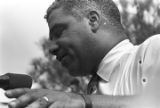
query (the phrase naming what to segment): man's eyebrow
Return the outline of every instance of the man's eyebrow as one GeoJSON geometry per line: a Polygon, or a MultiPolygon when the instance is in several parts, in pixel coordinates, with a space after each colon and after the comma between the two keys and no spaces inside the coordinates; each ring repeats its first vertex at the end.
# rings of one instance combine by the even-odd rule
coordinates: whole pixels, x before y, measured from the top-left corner
{"type": "Polygon", "coordinates": [[[58,24],[54,24],[49,31],[50,33],[49,39],[50,37],[51,41],[53,37],[52,38],[51,34],[56,32],[59,28],[63,28],[63,30],[67,28],[67,24],[61,23],[56,23],[58,24]]]}
{"type": "Polygon", "coordinates": [[[50,32],[54,31],[55,30],[57,29],[55,28],[62,27],[66,28],[67,26],[67,24],[61,23],[57,23],[59,24],[55,24],[51,27],[50,32]]]}

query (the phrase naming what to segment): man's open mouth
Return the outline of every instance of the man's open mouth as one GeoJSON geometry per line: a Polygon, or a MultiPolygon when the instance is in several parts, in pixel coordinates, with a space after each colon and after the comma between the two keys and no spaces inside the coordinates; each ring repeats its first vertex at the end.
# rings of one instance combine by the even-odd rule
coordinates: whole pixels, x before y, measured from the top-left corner
{"type": "Polygon", "coordinates": [[[66,55],[67,57],[67,53],[60,53],[62,54],[57,54],[56,56],[57,60],[61,62],[66,55]]]}

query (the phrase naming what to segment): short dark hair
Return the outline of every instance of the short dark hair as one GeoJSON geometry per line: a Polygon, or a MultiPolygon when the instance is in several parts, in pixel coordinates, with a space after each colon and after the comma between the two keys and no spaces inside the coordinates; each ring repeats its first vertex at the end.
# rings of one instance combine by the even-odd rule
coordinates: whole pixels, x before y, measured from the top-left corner
{"type": "Polygon", "coordinates": [[[70,14],[77,17],[78,18],[80,18],[84,16],[86,11],[90,10],[94,10],[100,13],[100,15],[107,19],[109,22],[110,23],[113,25],[121,24],[120,12],[119,11],[117,7],[113,1],[111,0],[55,0],[52,5],[48,8],[47,13],[45,17],[48,21],[48,18],[51,12],[55,9],[60,8],[58,7],[63,7],[64,12],[68,14],[70,14]],[[76,13],[75,11],[76,9],[76,13]],[[80,13],[77,13],[78,12],[80,13]]]}

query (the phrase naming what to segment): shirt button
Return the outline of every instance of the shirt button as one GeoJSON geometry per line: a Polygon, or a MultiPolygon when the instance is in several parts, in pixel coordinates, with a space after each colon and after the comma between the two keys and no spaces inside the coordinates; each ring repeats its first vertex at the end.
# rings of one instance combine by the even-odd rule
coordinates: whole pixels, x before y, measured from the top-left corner
{"type": "Polygon", "coordinates": [[[146,77],[143,77],[142,80],[142,84],[146,85],[148,82],[146,77]]]}

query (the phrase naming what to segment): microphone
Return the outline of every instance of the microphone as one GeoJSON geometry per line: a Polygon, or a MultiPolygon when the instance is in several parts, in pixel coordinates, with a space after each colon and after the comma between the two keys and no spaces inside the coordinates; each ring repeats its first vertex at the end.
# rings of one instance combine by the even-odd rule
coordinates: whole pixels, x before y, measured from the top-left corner
{"type": "Polygon", "coordinates": [[[0,77],[0,88],[4,89],[5,90],[13,89],[18,88],[31,88],[32,84],[32,80],[31,76],[23,74],[16,74],[12,73],[9,73],[5,74],[1,76],[0,77]]]}

